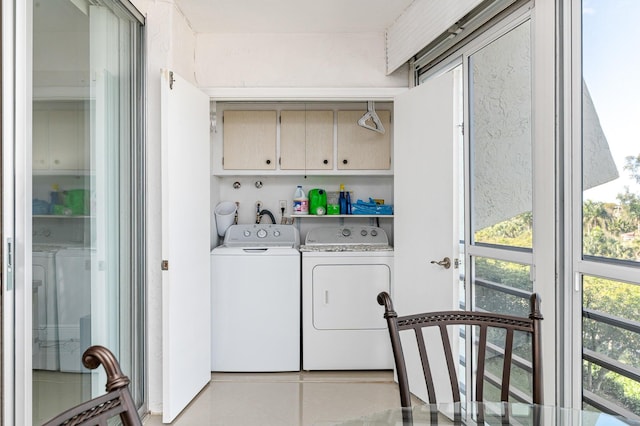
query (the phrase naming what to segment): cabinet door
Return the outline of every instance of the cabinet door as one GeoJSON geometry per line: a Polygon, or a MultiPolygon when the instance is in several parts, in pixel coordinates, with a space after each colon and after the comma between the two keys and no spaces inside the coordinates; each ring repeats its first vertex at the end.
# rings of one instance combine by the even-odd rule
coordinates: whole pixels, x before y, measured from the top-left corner
{"type": "Polygon", "coordinates": [[[49,112],[49,149],[51,161],[50,168],[53,170],[80,170],[80,163],[84,163],[84,148],[81,144],[81,120],[82,116],[80,111],[74,110],[53,110],[49,112]]]}
{"type": "Polygon", "coordinates": [[[45,170],[49,168],[49,115],[48,111],[34,110],[33,113],[33,133],[32,137],[33,141],[33,149],[32,166],[34,170],[45,170]]]}
{"type": "Polygon", "coordinates": [[[276,139],[277,117],[276,111],[238,111],[228,110],[223,112],[223,167],[227,170],[276,170],[276,139]]]}
{"type": "Polygon", "coordinates": [[[377,113],[386,131],[382,134],[359,126],[357,122],[367,111],[338,111],[338,135],[337,139],[338,169],[343,170],[388,170],[391,166],[390,135],[390,112],[382,110],[377,113]]]}
{"type": "Polygon", "coordinates": [[[300,170],[304,169],[325,170],[333,168],[333,111],[281,111],[280,148],[280,169],[285,170],[300,170]]]}
{"type": "Polygon", "coordinates": [[[162,385],[163,423],[170,423],[211,380],[211,329],[210,228],[210,178],[209,97],[177,74],[168,70],[163,70],[161,76],[161,173],[162,198],[161,223],[162,259],[168,260],[169,267],[162,272],[162,385]]]}
{"type": "MultiPolygon", "coordinates": [[[[395,161],[394,186],[394,304],[398,312],[448,311],[458,307],[459,270],[454,267],[447,269],[430,262],[442,260],[445,256],[455,259],[459,258],[458,208],[454,208],[458,194],[456,177],[461,172],[454,167],[458,164],[455,148],[459,142],[453,137],[459,130],[454,119],[454,102],[455,98],[453,72],[448,72],[427,81],[395,98],[394,107],[395,120],[394,135],[398,143],[394,144],[395,161]],[[429,187],[418,196],[415,191],[421,191],[425,183],[429,187]]],[[[446,370],[434,371],[433,380],[435,384],[437,400],[446,400],[452,396],[439,393],[448,389],[444,384],[449,380],[446,370]]],[[[408,377],[418,377],[423,374],[419,359],[410,359],[407,363],[408,377]]],[[[420,397],[427,395],[425,383],[410,382],[411,392],[420,397]]],[[[441,351],[429,355],[435,365],[445,365],[441,351]]],[[[451,338],[454,346],[458,340],[451,338]]]]}

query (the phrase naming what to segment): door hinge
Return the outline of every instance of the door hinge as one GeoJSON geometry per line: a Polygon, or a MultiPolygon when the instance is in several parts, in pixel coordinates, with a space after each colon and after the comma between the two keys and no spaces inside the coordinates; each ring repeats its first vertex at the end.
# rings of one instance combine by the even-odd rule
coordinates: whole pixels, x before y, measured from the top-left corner
{"type": "Polygon", "coordinates": [[[173,89],[173,85],[175,81],[174,76],[174,75],[173,71],[170,71],[169,74],[169,86],[171,90],[173,89]]]}
{"type": "Polygon", "coordinates": [[[169,261],[167,260],[162,260],[161,265],[161,270],[165,271],[169,270],[169,261]]]}

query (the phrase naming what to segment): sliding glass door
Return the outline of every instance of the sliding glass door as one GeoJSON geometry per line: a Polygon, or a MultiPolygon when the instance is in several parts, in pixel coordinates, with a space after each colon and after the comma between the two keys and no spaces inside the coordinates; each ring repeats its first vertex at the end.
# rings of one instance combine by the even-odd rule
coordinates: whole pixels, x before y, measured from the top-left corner
{"type": "Polygon", "coordinates": [[[142,293],[144,286],[142,212],[144,207],[141,115],[141,21],[115,0],[83,1],[50,0],[33,4],[33,170],[32,185],[33,289],[32,310],[33,424],[39,424],[66,408],[104,392],[105,377],[101,370],[90,372],[81,365],[81,354],[90,345],[104,345],[115,353],[123,370],[132,380],[132,389],[137,403],[142,404],[143,318],[142,293]]]}
{"type": "Polygon", "coordinates": [[[574,371],[574,402],[587,408],[620,414],[640,420],[640,260],[640,145],[637,134],[637,122],[640,115],[640,82],[635,71],[640,65],[640,59],[633,53],[639,49],[640,29],[634,19],[640,12],[640,3],[620,0],[586,0],[578,3],[574,15],[575,27],[582,30],[574,34],[576,52],[582,52],[575,59],[576,75],[573,82],[575,89],[573,100],[574,116],[573,164],[574,168],[572,290],[574,302],[574,358],[582,361],[574,371]]]}

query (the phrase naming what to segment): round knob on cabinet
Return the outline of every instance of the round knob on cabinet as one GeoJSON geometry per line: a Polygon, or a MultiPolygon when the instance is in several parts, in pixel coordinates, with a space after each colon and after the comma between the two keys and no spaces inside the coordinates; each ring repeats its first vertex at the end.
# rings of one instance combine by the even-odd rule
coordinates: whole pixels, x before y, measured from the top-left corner
{"type": "Polygon", "coordinates": [[[265,238],[267,235],[267,231],[263,229],[259,229],[257,232],[257,237],[260,238],[265,238]]]}
{"type": "Polygon", "coordinates": [[[323,164],[326,164],[324,165],[328,164],[328,160],[326,158],[324,161],[323,159],[323,164]]]}
{"type": "Polygon", "coordinates": [[[346,237],[350,236],[351,234],[351,233],[350,229],[344,228],[342,231],[342,235],[346,237]]]}
{"type": "Polygon", "coordinates": [[[269,159],[267,159],[266,162],[267,165],[270,165],[271,164],[271,160],[269,159]]]}
{"type": "Polygon", "coordinates": [[[347,159],[343,159],[342,163],[343,161],[343,164],[347,165],[345,164],[348,164],[348,160],[347,159]]]}

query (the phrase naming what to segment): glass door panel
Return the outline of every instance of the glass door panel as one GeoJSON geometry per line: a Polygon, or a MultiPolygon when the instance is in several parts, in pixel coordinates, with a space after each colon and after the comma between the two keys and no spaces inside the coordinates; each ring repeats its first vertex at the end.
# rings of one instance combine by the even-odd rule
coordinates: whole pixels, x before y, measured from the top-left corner
{"type": "MultiPolygon", "coordinates": [[[[469,146],[468,197],[470,201],[468,214],[470,230],[466,246],[467,258],[470,263],[467,274],[469,308],[473,310],[505,313],[527,317],[529,312],[529,295],[534,291],[531,279],[533,240],[532,93],[531,25],[528,19],[509,28],[470,54],[467,59],[469,146]]],[[[512,365],[514,378],[510,392],[510,400],[531,401],[531,383],[530,342],[526,336],[518,336],[516,346],[516,353],[512,365]]],[[[498,334],[489,336],[491,352],[487,361],[489,376],[500,377],[503,366],[505,338],[498,334]]],[[[475,330],[467,330],[467,368],[472,367],[476,356],[473,343],[477,338],[475,330]]],[[[490,379],[486,397],[494,398],[490,379]]],[[[466,386],[471,393],[474,388],[466,386]]]]}
{"type": "Polygon", "coordinates": [[[141,25],[116,2],[106,0],[87,3],[51,0],[34,6],[33,109],[33,311],[33,423],[40,424],[56,414],[86,399],[104,393],[105,378],[102,369],[91,372],[81,365],[81,355],[89,345],[103,345],[115,353],[123,370],[132,380],[133,393],[141,403],[141,384],[138,367],[141,362],[141,334],[136,332],[139,307],[133,303],[142,287],[137,271],[142,258],[138,235],[143,223],[135,220],[143,201],[132,196],[142,178],[133,172],[141,158],[134,155],[139,145],[135,108],[140,84],[137,46],[140,42],[141,25]]]}
{"type": "Polygon", "coordinates": [[[530,22],[526,21],[472,54],[468,60],[469,84],[469,106],[471,185],[471,220],[473,243],[527,248],[532,249],[532,189],[532,105],[531,48],[530,22]]]}
{"type": "Polygon", "coordinates": [[[575,209],[574,264],[576,305],[574,325],[577,338],[575,357],[582,357],[581,370],[577,365],[574,373],[575,402],[582,400],[582,406],[640,420],[640,366],[637,361],[640,344],[640,217],[640,146],[637,141],[636,121],[640,113],[640,82],[633,72],[625,72],[640,65],[638,57],[628,52],[637,50],[640,30],[633,17],[640,13],[639,2],[591,0],[581,2],[581,12],[576,15],[581,22],[581,80],[573,84],[582,89],[576,98],[581,120],[575,124],[580,136],[575,163],[579,173],[576,180],[581,184],[576,192],[574,202],[575,209]]]}

